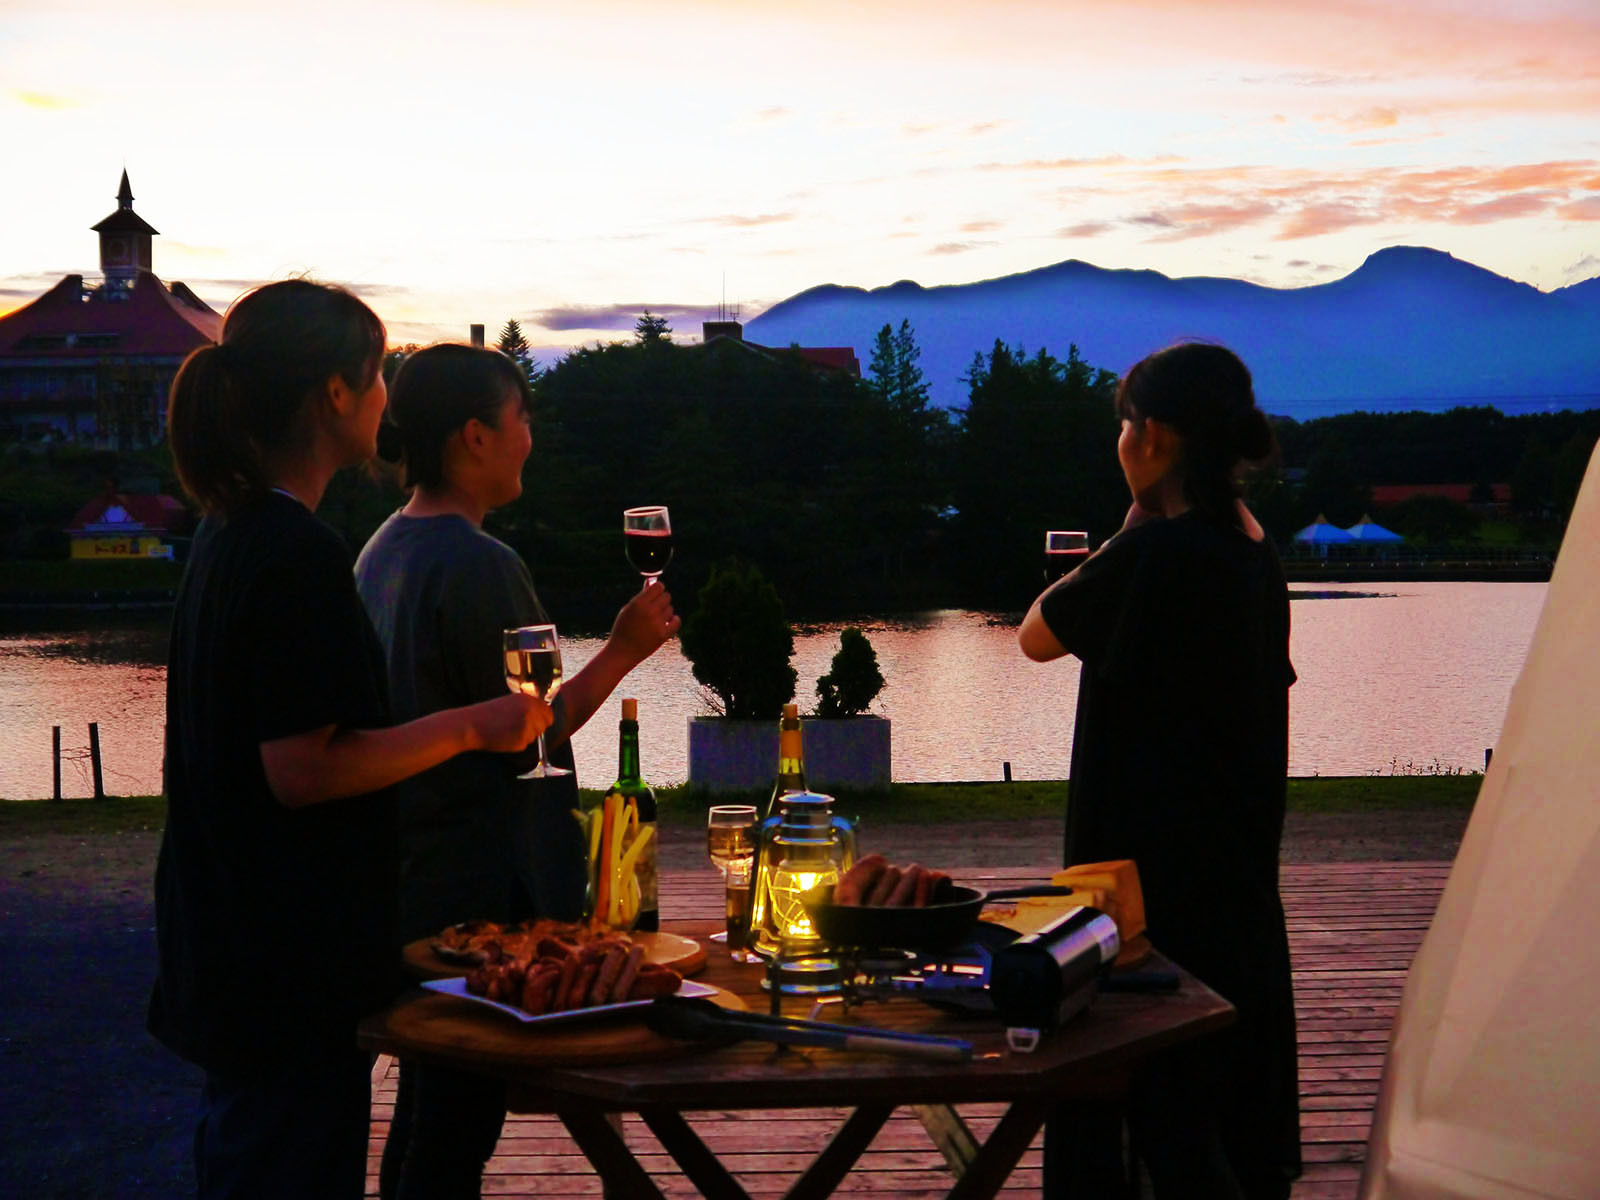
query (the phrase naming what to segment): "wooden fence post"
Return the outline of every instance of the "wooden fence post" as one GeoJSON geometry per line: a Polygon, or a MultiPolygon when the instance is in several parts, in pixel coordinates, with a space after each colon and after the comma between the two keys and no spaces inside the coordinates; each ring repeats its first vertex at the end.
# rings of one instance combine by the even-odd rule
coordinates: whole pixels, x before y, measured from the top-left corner
{"type": "Polygon", "coordinates": [[[93,795],[96,800],[102,800],[106,797],[104,792],[98,723],[90,722],[88,727],[90,740],[90,750],[93,784],[93,795]]]}
{"type": "Polygon", "coordinates": [[[58,724],[52,727],[53,788],[53,799],[59,802],[62,798],[61,775],[61,728],[58,724]]]}

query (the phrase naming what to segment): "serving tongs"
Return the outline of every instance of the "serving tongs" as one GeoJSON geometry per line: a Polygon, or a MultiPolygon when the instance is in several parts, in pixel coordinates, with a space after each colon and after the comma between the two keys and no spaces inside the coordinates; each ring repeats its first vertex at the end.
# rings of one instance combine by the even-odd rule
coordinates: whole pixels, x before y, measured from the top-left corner
{"type": "Polygon", "coordinates": [[[653,1032],[678,1039],[696,1041],[765,1040],[784,1045],[800,1045],[873,1052],[950,1062],[968,1062],[972,1056],[971,1044],[960,1039],[914,1034],[871,1027],[844,1026],[832,1023],[726,1009],[708,999],[668,996],[656,998],[644,1012],[645,1022],[653,1032]]]}

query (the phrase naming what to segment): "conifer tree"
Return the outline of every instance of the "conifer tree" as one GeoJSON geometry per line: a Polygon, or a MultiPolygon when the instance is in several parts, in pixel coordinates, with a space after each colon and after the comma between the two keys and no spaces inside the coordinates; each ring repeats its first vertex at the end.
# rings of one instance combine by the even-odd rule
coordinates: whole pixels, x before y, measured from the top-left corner
{"type": "Polygon", "coordinates": [[[531,381],[538,374],[538,364],[516,318],[510,318],[499,334],[498,348],[504,353],[518,362],[531,381]]]}
{"type": "Polygon", "coordinates": [[[636,322],[635,329],[636,340],[641,344],[646,345],[664,342],[671,342],[671,329],[666,317],[651,314],[646,308],[636,322]]]}
{"type": "Polygon", "coordinates": [[[903,416],[921,413],[926,407],[930,391],[924,374],[917,364],[921,352],[908,319],[903,319],[897,331],[887,322],[875,337],[869,368],[873,377],[870,385],[877,395],[903,416]]]}

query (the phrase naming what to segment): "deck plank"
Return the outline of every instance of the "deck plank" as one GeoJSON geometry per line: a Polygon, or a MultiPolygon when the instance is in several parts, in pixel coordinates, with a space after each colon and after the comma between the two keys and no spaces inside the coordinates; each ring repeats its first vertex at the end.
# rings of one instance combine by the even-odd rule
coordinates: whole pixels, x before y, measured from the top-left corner
{"type": "MultiPolygon", "coordinates": [[[[1292,1200],[1354,1200],[1389,1038],[1409,966],[1433,917],[1450,869],[1444,862],[1286,864],[1280,881],[1290,939],[1298,1023],[1304,1176],[1295,1186],[1292,1200]]],[[[781,1195],[848,1114],[844,1109],[694,1112],[690,1123],[753,1196],[781,1195]]],[[[600,1197],[600,1183],[555,1117],[511,1116],[484,1179],[486,1197],[600,1197]]],[[[892,1194],[905,1200],[943,1195],[951,1182],[938,1153],[914,1116],[906,1109],[892,1117],[839,1190],[843,1194],[892,1194]]],[[[662,909],[674,919],[716,919],[722,910],[719,879],[709,870],[664,872],[661,883],[662,909]]],[[[696,1195],[641,1120],[624,1117],[624,1136],[667,1197],[696,1195]]],[[[393,1061],[383,1057],[376,1066],[367,1195],[376,1197],[378,1159],[392,1112],[397,1074],[393,1061]]],[[[1041,877],[1037,868],[993,867],[961,870],[961,882],[989,889],[1041,877]]],[[[1005,1186],[1006,1196],[1037,1196],[1040,1188],[1040,1148],[1036,1141],[1005,1186]]],[[[1000,1105],[972,1105],[959,1110],[980,1137],[987,1135],[1001,1115],[1000,1105]]]]}

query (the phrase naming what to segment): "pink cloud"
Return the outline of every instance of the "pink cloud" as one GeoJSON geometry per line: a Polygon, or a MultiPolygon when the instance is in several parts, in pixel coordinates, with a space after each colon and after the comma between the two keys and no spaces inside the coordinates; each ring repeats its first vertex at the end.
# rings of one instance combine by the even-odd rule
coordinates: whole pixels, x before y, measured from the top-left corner
{"type": "Polygon", "coordinates": [[[1163,231],[1148,239],[1153,242],[1169,242],[1210,235],[1258,223],[1274,215],[1277,210],[1273,203],[1251,199],[1230,203],[1194,203],[1178,205],[1132,218],[1133,223],[1152,227],[1163,231]]]}
{"type": "Polygon", "coordinates": [[[1151,230],[1157,242],[1199,237],[1281,217],[1278,241],[1315,236],[1351,227],[1397,220],[1475,225],[1554,214],[1572,220],[1596,219],[1597,162],[1574,159],[1497,166],[1459,165],[1417,169],[1379,167],[1332,171],[1282,169],[1244,164],[1208,168],[1142,167],[1107,172],[1117,191],[1143,196],[1156,187],[1172,202],[1125,219],[1125,223],[1151,230]]]}
{"type": "Polygon", "coordinates": [[[1590,195],[1574,201],[1557,209],[1557,215],[1566,220],[1600,220],[1600,195],[1590,195]]]}
{"type": "Polygon", "coordinates": [[[1372,106],[1361,111],[1343,116],[1321,118],[1353,132],[1362,132],[1377,129],[1393,128],[1399,124],[1399,110],[1391,106],[1372,106]]]}
{"type": "Polygon", "coordinates": [[[1463,205],[1452,214],[1451,221],[1458,224],[1485,224],[1503,220],[1537,215],[1550,209],[1558,197],[1549,192],[1524,192],[1510,194],[1479,203],[1463,205]]]}
{"type": "Polygon", "coordinates": [[[1384,219],[1386,215],[1349,202],[1308,203],[1289,218],[1276,236],[1276,240],[1289,240],[1334,232],[1357,225],[1375,223],[1384,219]]]}

